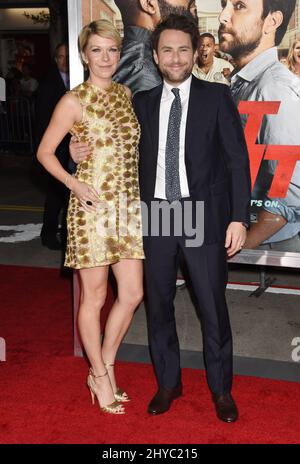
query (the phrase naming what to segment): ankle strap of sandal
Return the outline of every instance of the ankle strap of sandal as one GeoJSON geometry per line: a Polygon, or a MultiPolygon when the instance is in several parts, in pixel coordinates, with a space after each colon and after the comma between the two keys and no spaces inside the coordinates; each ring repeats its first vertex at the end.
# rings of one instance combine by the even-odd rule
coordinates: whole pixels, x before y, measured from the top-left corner
{"type": "Polygon", "coordinates": [[[93,371],[91,367],[89,370],[89,374],[92,375],[92,376],[94,379],[103,377],[107,375],[108,375],[107,369],[106,372],[104,374],[96,376],[93,371]]]}

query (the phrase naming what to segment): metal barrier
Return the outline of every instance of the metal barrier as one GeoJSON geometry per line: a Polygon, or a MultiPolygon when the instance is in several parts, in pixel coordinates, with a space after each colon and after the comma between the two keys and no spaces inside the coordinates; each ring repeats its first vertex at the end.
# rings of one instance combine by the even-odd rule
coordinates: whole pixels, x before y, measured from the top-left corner
{"type": "Polygon", "coordinates": [[[33,123],[34,117],[34,107],[32,102],[26,98],[21,97],[19,98],[10,98],[5,102],[1,102],[0,111],[0,150],[10,151],[15,150],[23,150],[30,154],[33,154],[34,148],[33,123]]]}

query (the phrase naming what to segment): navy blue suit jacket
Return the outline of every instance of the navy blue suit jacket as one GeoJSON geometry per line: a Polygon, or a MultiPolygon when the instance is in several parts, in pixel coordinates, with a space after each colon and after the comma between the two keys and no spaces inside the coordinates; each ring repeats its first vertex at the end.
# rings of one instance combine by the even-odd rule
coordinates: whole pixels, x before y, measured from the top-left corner
{"type": "MultiPolygon", "coordinates": [[[[227,227],[231,221],[250,223],[250,203],[251,187],[248,152],[239,114],[230,94],[230,89],[225,85],[212,83],[192,78],[186,126],[185,147],[185,162],[190,196],[193,201],[204,201],[205,243],[212,243],[224,240],[227,227]]],[[[139,148],[139,173],[141,200],[149,204],[154,198],[158,152],[159,130],[159,110],[163,84],[150,90],[137,93],[134,97],[133,103],[141,128],[141,136],[139,148]]]]}

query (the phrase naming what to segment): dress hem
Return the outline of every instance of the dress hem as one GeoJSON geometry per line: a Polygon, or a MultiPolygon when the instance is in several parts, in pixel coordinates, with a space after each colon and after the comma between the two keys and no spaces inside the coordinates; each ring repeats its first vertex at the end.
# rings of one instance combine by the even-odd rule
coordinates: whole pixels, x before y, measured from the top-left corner
{"type": "Polygon", "coordinates": [[[140,260],[144,260],[145,258],[145,256],[141,257],[141,256],[134,257],[130,256],[132,257],[122,257],[118,259],[111,261],[103,262],[90,265],[82,266],[84,265],[75,265],[64,263],[64,267],[66,267],[77,270],[84,269],[94,268],[99,267],[106,266],[118,263],[119,262],[124,259],[128,259],[127,260],[131,259],[140,260]]]}

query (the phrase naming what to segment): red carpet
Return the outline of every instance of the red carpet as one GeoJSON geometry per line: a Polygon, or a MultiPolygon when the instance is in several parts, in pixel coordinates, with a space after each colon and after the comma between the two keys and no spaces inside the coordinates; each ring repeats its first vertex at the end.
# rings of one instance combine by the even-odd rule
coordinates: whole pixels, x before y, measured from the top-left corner
{"type": "Polygon", "coordinates": [[[240,420],[234,424],[224,424],[216,419],[203,372],[190,369],[183,369],[184,397],[176,401],[168,413],[157,417],[152,417],[146,414],[147,403],[155,391],[155,384],[151,366],[143,364],[118,363],[119,385],[125,387],[134,400],[126,406],[126,416],[101,415],[99,408],[91,405],[89,393],[85,385],[87,366],[84,359],[72,357],[72,329],[71,286],[69,280],[61,278],[57,270],[0,266],[1,289],[0,294],[0,337],[5,338],[7,346],[7,362],[0,362],[0,443],[86,443],[105,444],[126,443],[161,444],[240,443],[300,443],[300,383],[296,383],[237,376],[234,382],[234,394],[240,409],[240,420]]]}

